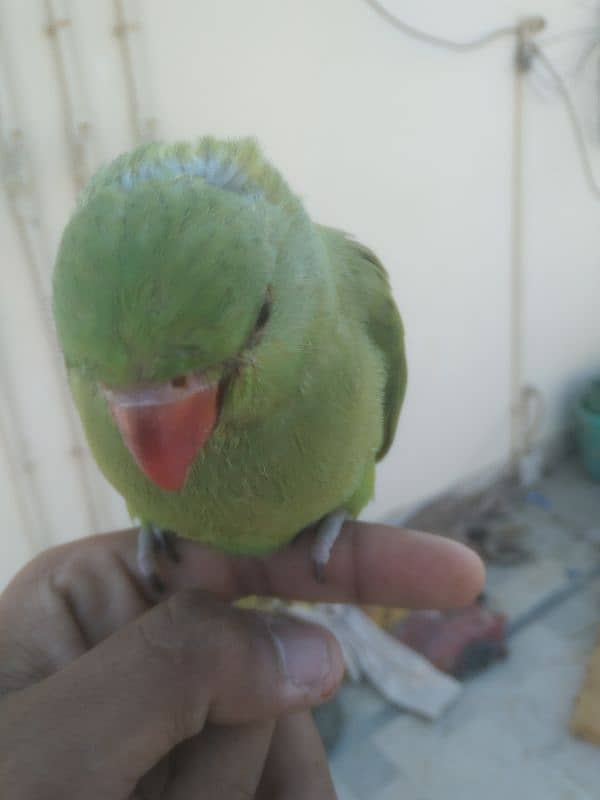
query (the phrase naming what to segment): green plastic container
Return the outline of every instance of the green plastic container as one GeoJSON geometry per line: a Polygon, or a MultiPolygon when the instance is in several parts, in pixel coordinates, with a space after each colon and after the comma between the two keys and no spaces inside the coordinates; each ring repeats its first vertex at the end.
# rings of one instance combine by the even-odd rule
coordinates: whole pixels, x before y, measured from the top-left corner
{"type": "Polygon", "coordinates": [[[578,444],[583,464],[588,474],[594,479],[600,481],[600,379],[592,383],[581,396],[576,413],[576,423],[578,444]]]}

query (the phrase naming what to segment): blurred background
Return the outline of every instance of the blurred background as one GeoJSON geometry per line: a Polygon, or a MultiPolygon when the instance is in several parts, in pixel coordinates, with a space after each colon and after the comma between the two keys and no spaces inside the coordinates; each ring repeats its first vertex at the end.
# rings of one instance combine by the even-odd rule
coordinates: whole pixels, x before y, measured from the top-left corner
{"type": "Polygon", "coordinates": [[[386,0],[379,5],[362,0],[186,0],[130,2],[126,0],[3,0],[0,6],[0,133],[3,191],[0,201],[0,526],[0,588],[38,549],[93,532],[130,525],[123,503],[103,479],[88,454],[68,393],[51,321],[49,298],[52,266],[59,239],[79,191],[97,166],[144,139],[188,139],[200,135],[255,135],[317,221],[348,230],[377,253],[387,267],[406,328],[410,383],[395,445],[378,470],[376,496],[364,515],[372,519],[403,519],[446,492],[495,480],[512,465],[528,486],[569,451],[578,396],[600,371],[600,193],[594,175],[600,180],[600,3],[590,0],[386,0]]]}

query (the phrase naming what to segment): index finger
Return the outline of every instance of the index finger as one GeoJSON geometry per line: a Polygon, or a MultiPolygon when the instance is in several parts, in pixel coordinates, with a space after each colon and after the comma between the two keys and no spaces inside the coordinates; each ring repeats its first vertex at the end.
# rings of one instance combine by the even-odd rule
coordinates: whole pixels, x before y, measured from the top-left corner
{"type": "MultiPolygon", "coordinates": [[[[249,595],[272,596],[290,600],[337,602],[416,608],[447,608],[465,606],[480,593],[484,578],[484,568],[478,556],[464,545],[440,536],[386,525],[348,521],[334,547],[326,571],[326,583],[315,580],[311,552],[316,537],[313,531],[305,531],[290,545],[266,557],[232,556],[187,540],[180,540],[181,564],[165,566],[164,576],[170,591],[199,586],[223,599],[232,600],[249,595]]],[[[131,568],[135,569],[134,543],[129,533],[115,534],[114,544],[121,548],[131,568]]]]}

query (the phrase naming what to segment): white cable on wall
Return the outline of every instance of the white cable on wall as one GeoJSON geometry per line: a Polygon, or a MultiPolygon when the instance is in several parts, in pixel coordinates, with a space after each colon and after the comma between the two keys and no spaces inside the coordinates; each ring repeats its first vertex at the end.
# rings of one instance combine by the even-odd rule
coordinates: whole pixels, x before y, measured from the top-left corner
{"type": "MultiPolygon", "coordinates": [[[[40,318],[44,327],[58,385],[59,398],[69,434],[69,453],[76,463],[74,469],[91,531],[98,531],[100,519],[96,506],[89,472],[92,467],[81,441],[76,414],[63,374],[63,368],[55,338],[50,312],[48,281],[50,259],[41,225],[38,200],[31,168],[31,163],[17,109],[16,94],[9,67],[6,61],[5,48],[0,46],[0,100],[3,104],[0,111],[1,176],[10,209],[21,243],[40,318]]],[[[11,412],[13,416],[18,413],[15,407],[11,412]]],[[[18,426],[17,417],[13,423],[18,426]]]]}
{"type": "Polygon", "coordinates": [[[523,354],[522,330],[523,326],[523,239],[524,151],[523,147],[524,117],[524,78],[528,65],[523,58],[525,42],[525,33],[518,33],[515,54],[513,89],[513,106],[511,223],[510,320],[510,394],[511,398],[510,417],[510,456],[511,464],[516,465],[525,448],[524,433],[523,382],[522,366],[523,354]]]}
{"type": "Polygon", "coordinates": [[[130,123],[134,142],[138,143],[155,139],[157,135],[158,124],[150,94],[150,87],[148,78],[149,68],[145,55],[141,33],[141,15],[138,0],[114,0],[115,23],[114,33],[119,43],[129,110],[130,123]]]}
{"type": "Polygon", "coordinates": [[[88,181],[96,165],[92,145],[91,117],[87,101],[88,95],[83,84],[83,76],[72,25],[69,0],[46,0],[46,22],[45,29],[51,44],[64,120],[65,134],[69,146],[72,177],[77,193],[88,181]]]}

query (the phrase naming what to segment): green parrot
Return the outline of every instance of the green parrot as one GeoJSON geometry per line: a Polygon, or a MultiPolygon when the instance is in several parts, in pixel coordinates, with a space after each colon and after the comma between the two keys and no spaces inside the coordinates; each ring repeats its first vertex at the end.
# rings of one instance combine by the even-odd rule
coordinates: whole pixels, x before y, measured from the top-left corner
{"type": "Polygon", "coordinates": [[[225,141],[206,136],[193,143],[147,143],[98,170],[84,191],[62,237],[53,277],[53,311],[70,385],[92,451],[107,480],[125,497],[129,512],[142,523],[138,564],[147,577],[157,577],[151,555],[154,536],[167,542],[166,531],[208,543],[231,553],[261,555],[282,547],[308,526],[319,525],[314,561],[320,575],[345,518],[355,518],[373,494],[375,462],[383,457],[392,443],[407,381],[401,318],[390,292],[386,271],[373,253],[340,231],[312,223],[303,206],[252,139],[225,141]]]}

